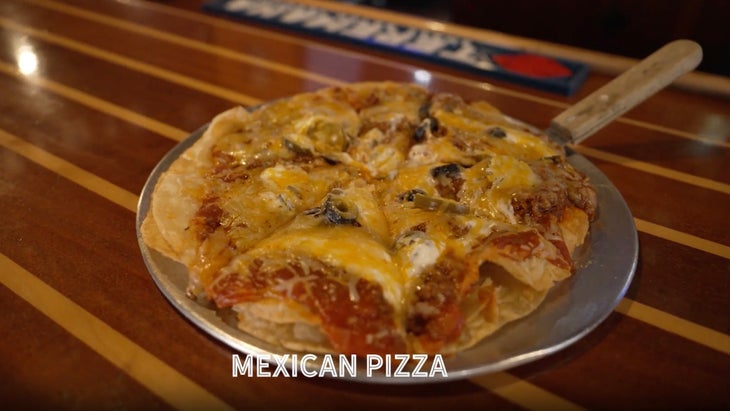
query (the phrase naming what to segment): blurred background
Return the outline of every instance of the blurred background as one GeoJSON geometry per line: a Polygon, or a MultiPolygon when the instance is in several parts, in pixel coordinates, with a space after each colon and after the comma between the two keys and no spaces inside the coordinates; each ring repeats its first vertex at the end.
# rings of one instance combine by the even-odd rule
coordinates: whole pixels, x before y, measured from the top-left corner
{"type": "Polygon", "coordinates": [[[703,46],[704,58],[699,70],[730,77],[730,0],[498,0],[423,0],[419,1],[397,0],[344,0],[350,3],[390,9],[395,11],[551,42],[635,58],[643,58],[669,41],[682,38],[692,39],[703,46]]]}

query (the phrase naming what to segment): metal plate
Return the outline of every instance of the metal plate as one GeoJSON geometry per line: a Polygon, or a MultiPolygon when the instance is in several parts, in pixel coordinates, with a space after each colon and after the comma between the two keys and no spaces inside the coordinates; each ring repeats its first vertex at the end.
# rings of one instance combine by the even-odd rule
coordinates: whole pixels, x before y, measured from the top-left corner
{"type": "MultiPolygon", "coordinates": [[[[395,378],[377,370],[369,377],[363,372],[345,378],[361,382],[396,384],[422,383],[461,379],[503,370],[541,358],[567,347],[587,334],[607,317],[623,297],[634,275],[638,257],[638,238],[632,215],[621,195],[604,174],[583,156],[569,152],[568,159],[573,166],[587,175],[598,192],[598,219],[592,223],[590,235],[585,245],[576,251],[577,272],[571,277],[555,286],[538,309],[524,318],[508,324],[470,349],[443,358],[448,377],[440,374],[432,378],[395,378]]],[[[143,258],[157,286],[174,307],[196,326],[233,349],[272,362],[277,355],[283,356],[296,354],[300,357],[306,353],[294,353],[253,337],[224,322],[213,310],[203,307],[186,296],[187,272],[185,267],[148,247],[141,238],[140,227],[149,209],[151,194],[161,174],[189,147],[203,135],[206,125],[172,149],[153,170],[141,194],[136,222],[138,240],[143,258]]],[[[315,370],[319,370],[318,361],[307,363],[315,370]]],[[[286,363],[289,369],[297,364],[288,359],[286,363]]]]}

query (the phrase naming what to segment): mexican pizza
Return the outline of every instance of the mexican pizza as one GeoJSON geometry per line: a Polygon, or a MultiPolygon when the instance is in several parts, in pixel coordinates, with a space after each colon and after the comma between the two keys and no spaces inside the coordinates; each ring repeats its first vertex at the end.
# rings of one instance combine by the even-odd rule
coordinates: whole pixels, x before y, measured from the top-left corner
{"type": "Polygon", "coordinates": [[[201,137],[163,172],[152,192],[150,209],[141,227],[145,244],[186,266],[189,275],[188,295],[219,310],[235,313],[238,328],[268,342],[297,351],[360,354],[411,353],[452,353],[472,346],[505,324],[535,311],[549,290],[576,270],[571,254],[584,242],[596,212],[596,193],[587,178],[568,163],[563,149],[542,135],[519,125],[485,101],[468,102],[452,93],[432,93],[417,85],[377,82],[333,87],[277,100],[250,110],[238,106],[217,116],[201,137]]]}

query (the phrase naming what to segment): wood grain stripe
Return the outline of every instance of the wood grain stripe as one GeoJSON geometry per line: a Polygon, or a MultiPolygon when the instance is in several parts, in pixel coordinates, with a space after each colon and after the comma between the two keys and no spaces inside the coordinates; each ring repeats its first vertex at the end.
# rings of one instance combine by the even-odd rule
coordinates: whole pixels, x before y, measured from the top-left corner
{"type": "Polygon", "coordinates": [[[634,160],[630,158],[581,145],[571,145],[570,147],[575,151],[587,156],[596,158],[600,160],[616,164],[651,174],[712,190],[726,194],[730,194],[730,185],[720,182],[705,178],[640,161],[634,160]]]}
{"type": "Polygon", "coordinates": [[[39,148],[28,142],[0,129],[0,145],[5,147],[73,182],[102,197],[133,212],[137,211],[138,196],[65,160],[39,148]]]}
{"type": "MultiPolygon", "coordinates": [[[[345,83],[341,80],[252,56],[222,47],[190,39],[147,27],[143,25],[123,20],[51,0],[25,0],[31,3],[60,12],[151,37],[194,49],[295,76],[316,81],[324,85],[338,85],[345,83]]],[[[135,2],[138,6],[149,8],[218,26],[288,42],[292,44],[298,44],[360,59],[373,62],[383,66],[405,71],[413,71],[415,67],[394,61],[369,55],[331,47],[301,39],[294,36],[288,36],[201,15],[156,4],[135,2]]],[[[466,79],[444,73],[434,72],[435,77],[454,83],[559,108],[567,108],[569,104],[481,82],[466,79]]],[[[702,136],[637,120],[619,118],[614,121],[642,128],[650,129],[682,138],[700,142],[706,144],[730,148],[730,142],[702,136]]]]}
{"type": "Polygon", "coordinates": [[[630,317],[654,326],[670,333],[675,334],[692,341],[726,354],[730,355],[730,336],[706,327],[704,327],[668,313],[627,298],[624,298],[618,305],[615,310],[616,311],[630,317]]]}
{"type": "Polygon", "coordinates": [[[616,120],[617,121],[629,125],[650,130],[669,135],[699,142],[704,144],[717,146],[726,148],[730,148],[730,141],[726,141],[730,136],[714,137],[706,137],[683,131],[674,129],[656,124],[624,117],[623,117],[616,120]],[[726,140],[720,140],[717,138],[723,138],[726,140]]]}
{"type": "Polygon", "coordinates": [[[186,38],[155,29],[146,26],[68,5],[52,1],[42,0],[32,0],[28,2],[44,7],[113,27],[143,35],[173,44],[193,49],[218,56],[268,69],[274,71],[298,77],[302,77],[323,84],[344,84],[344,82],[329,77],[306,71],[287,65],[275,62],[262,58],[242,53],[223,47],[212,44],[186,38]]]}
{"type": "Polygon", "coordinates": [[[167,364],[68,298],[51,287],[4,255],[0,253],[0,282],[5,286],[110,362],[176,409],[193,411],[202,409],[211,410],[233,410],[233,408],[172,367],[167,364]]]}
{"type": "Polygon", "coordinates": [[[469,379],[474,383],[493,392],[498,395],[528,410],[547,410],[578,411],[586,409],[576,404],[525,381],[505,372],[494,373],[469,379]]]}
{"type": "Polygon", "coordinates": [[[16,66],[0,61],[0,72],[4,73],[45,89],[65,98],[90,108],[123,120],[176,141],[180,141],[190,133],[151,118],[127,109],[123,107],[109,102],[78,90],[39,76],[26,76],[19,72],[16,66]]]}
{"type": "Polygon", "coordinates": [[[101,49],[67,38],[44,31],[31,28],[17,23],[4,17],[0,17],[0,26],[23,33],[86,55],[115,64],[119,66],[195,90],[222,98],[238,104],[249,105],[259,104],[260,100],[247,95],[202,81],[168,70],[101,49]]]}
{"type": "Polygon", "coordinates": [[[635,218],[634,220],[638,230],[645,233],[699,250],[725,258],[730,260],[730,247],[719,243],[708,240],[689,234],[641,219],[635,218]]]}

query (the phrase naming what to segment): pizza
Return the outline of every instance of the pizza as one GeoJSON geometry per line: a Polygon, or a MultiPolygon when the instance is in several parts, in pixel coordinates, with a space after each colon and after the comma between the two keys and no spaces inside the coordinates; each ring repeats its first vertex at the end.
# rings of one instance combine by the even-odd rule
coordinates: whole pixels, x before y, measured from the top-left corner
{"type": "Polygon", "coordinates": [[[387,82],[367,82],[327,88],[270,102],[252,109],[237,107],[215,116],[203,135],[161,174],[152,191],[149,210],[141,227],[142,240],[150,247],[185,266],[189,276],[188,296],[234,318],[236,327],[260,339],[291,350],[362,355],[396,353],[454,353],[472,346],[508,323],[535,311],[549,290],[576,271],[573,252],[585,242],[596,212],[596,192],[586,177],[567,162],[563,147],[508,117],[486,101],[467,101],[451,93],[435,93],[416,85],[387,82]]]}

